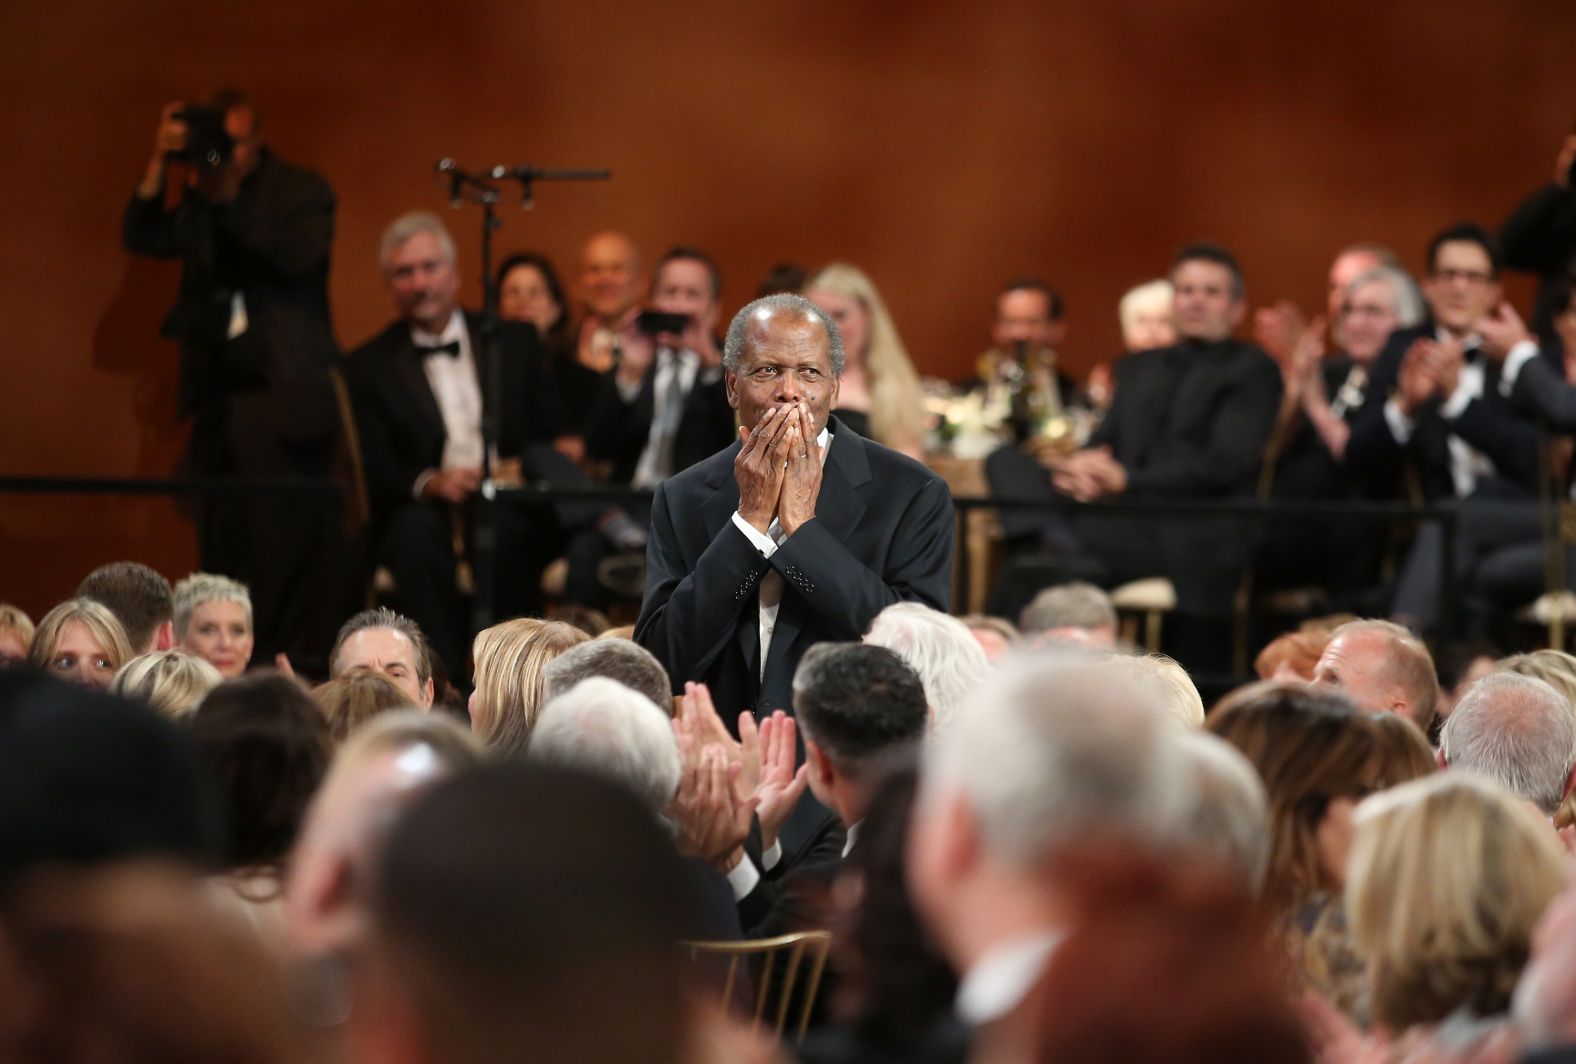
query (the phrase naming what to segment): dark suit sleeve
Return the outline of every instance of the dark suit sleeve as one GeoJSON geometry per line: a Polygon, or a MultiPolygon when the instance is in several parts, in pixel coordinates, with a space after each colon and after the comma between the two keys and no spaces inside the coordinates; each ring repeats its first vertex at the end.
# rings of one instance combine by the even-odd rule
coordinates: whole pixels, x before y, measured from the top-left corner
{"type": "Polygon", "coordinates": [[[176,258],[184,255],[185,245],[177,219],[180,209],[166,211],[162,196],[146,200],[133,195],[123,214],[122,227],[122,242],[127,251],[137,255],[156,258],[176,258]]]}
{"type": "Polygon", "coordinates": [[[346,378],[361,447],[363,467],[374,510],[385,510],[410,500],[416,478],[427,468],[426,464],[402,460],[396,437],[397,429],[380,400],[376,383],[370,378],[375,369],[364,364],[372,356],[360,354],[351,356],[347,367],[346,378]]]}
{"type": "Polygon", "coordinates": [[[220,227],[239,245],[241,252],[256,268],[280,278],[308,277],[326,269],[332,243],[336,202],[331,188],[322,179],[305,171],[291,169],[283,172],[265,188],[250,196],[244,193],[220,212],[220,227]]]}
{"type": "Polygon", "coordinates": [[[1510,267],[1546,275],[1564,268],[1576,245],[1576,189],[1567,189],[1550,183],[1524,200],[1506,221],[1500,234],[1506,264],[1510,267]]]}
{"type": "Polygon", "coordinates": [[[1362,405],[1353,413],[1350,423],[1351,432],[1342,464],[1347,469],[1366,469],[1396,461],[1404,449],[1396,440],[1384,415],[1384,408],[1397,381],[1400,363],[1406,346],[1398,341],[1388,344],[1378,357],[1362,405]]]}
{"type": "Polygon", "coordinates": [[[1156,455],[1142,470],[1129,470],[1128,491],[1157,492],[1172,495],[1220,495],[1240,491],[1244,484],[1251,484],[1262,464],[1264,451],[1279,412],[1283,380],[1278,366],[1262,354],[1248,361],[1224,396],[1205,440],[1195,444],[1174,446],[1156,455]]]}
{"type": "Polygon", "coordinates": [[[1489,458],[1501,476],[1529,487],[1536,487],[1539,478],[1537,429],[1532,423],[1515,417],[1501,404],[1474,398],[1458,416],[1447,422],[1454,433],[1489,458]]]}
{"type": "Polygon", "coordinates": [[[692,570],[686,565],[674,519],[674,509],[685,507],[686,499],[670,499],[666,483],[656,486],[647,546],[647,589],[633,638],[665,664],[677,694],[685,681],[703,676],[734,634],[740,611],[747,603],[755,603],[754,590],[769,564],[730,520],[700,555],[692,570]]]}
{"type": "Polygon", "coordinates": [[[1526,361],[1519,371],[1511,393],[1512,408],[1518,412],[1543,418],[1554,431],[1565,433],[1576,433],[1576,389],[1562,377],[1554,366],[1540,355],[1526,361]]]}
{"type": "Polygon", "coordinates": [[[954,524],[951,495],[944,481],[933,477],[916,494],[896,526],[884,572],[877,573],[860,560],[817,519],[806,523],[774,553],[769,561],[802,596],[824,626],[824,638],[835,640],[858,640],[871,619],[885,607],[901,601],[915,601],[945,612],[950,609],[954,524]]]}
{"type": "Polygon", "coordinates": [[[633,468],[650,432],[650,420],[638,417],[641,400],[653,386],[648,376],[633,400],[625,401],[618,388],[615,372],[610,371],[602,375],[596,399],[585,426],[585,437],[588,453],[596,457],[633,468]]]}

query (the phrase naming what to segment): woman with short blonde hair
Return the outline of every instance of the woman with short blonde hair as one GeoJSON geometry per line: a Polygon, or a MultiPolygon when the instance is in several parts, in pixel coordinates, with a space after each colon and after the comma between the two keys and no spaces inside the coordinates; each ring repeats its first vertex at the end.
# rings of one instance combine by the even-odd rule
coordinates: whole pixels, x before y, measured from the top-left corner
{"type": "Polygon", "coordinates": [[[1561,892],[1566,880],[1566,855],[1553,830],[1531,807],[1486,780],[1467,773],[1449,772],[1403,785],[1365,802],[1358,812],[1345,892],[1353,939],[1366,960],[1375,1021],[1392,1033],[1442,1021],[1460,1010],[1482,1019],[1507,1012],[1518,977],[1529,955],[1532,932],[1547,905],[1561,892]]]}
{"type": "Polygon", "coordinates": [[[253,614],[248,588],[242,583],[219,574],[192,573],[174,587],[174,606],[173,629],[178,646],[207,660],[228,680],[245,673],[254,647],[253,614]]]}
{"type": "MultiPolygon", "coordinates": [[[[868,414],[869,438],[917,458],[922,456],[927,416],[919,377],[880,294],[866,274],[850,264],[831,263],[818,270],[805,285],[804,295],[837,323],[843,335],[846,361],[840,385],[839,408],[834,413],[868,414]]],[[[857,424],[849,425],[859,433],[857,424]]]]}
{"type": "Polygon", "coordinates": [[[223,681],[221,674],[208,662],[186,651],[170,649],[143,654],[131,659],[115,675],[109,691],[124,697],[140,701],[168,716],[179,717],[193,710],[207,693],[223,681]]]}
{"type": "Polygon", "coordinates": [[[473,645],[475,688],[469,704],[473,730],[493,753],[505,756],[523,754],[545,699],[546,665],[566,650],[591,638],[586,632],[566,623],[521,617],[495,625],[478,633],[473,645]]]}
{"type": "Polygon", "coordinates": [[[129,642],[120,623],[106,607],[92,599],[74,598],[60,603],[47,613],[37,627],[28,655],[28,666],[66,681],[103,690],[109,687],[117,671],[132,656],[129,642]]]}

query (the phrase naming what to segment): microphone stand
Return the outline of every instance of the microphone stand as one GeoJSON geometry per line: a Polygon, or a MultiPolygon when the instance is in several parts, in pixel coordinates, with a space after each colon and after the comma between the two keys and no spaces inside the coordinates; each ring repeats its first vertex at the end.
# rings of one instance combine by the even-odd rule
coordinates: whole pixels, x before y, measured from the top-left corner
{"type": "Polygon", "coordinates": [[[483,405],[481,486],[472,509],[471,565],[474,581],[471,613],[473,634],[491,625],[494,620],[494,585],[498,544],[496,514],[497,486],[493,479],[493,451],[501,436],[502,396],[502,356],[498,315],[499,291],[492,265],[492,236],[503,225],[495,210],[503,198],[502,181],[518,183],[521,209],[533,208],[535,181],[597,181],[610,179],[610,170],[544,170],[527,165],[510,167],[499,165],[475,172],[460,168],[452,158],[443,158],[435,166],[435,172],[448,178],[450,206],[455,209],[468,202],[482,207],[481,262],[484,296],[479,335],[473,341],[483,405]]]}

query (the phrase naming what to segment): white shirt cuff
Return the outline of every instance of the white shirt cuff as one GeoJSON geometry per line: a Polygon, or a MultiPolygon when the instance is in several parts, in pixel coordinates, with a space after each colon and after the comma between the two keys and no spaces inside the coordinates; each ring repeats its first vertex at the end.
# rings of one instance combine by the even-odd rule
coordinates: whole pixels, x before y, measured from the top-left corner
{"type": "Polygon", "coordinates": [[[732,516],[733,524],[739,528],[762,555],[766,558],[770,558],[778,549],[778,545],[770,536],[758,530],[742,517],[736,510],[732,516]]]}
{"type": "Polygon", "coordinates": [[[1506,398],[1510,397],[1520,372],[1528,362],[1539,354],[1539,349],[1536,343],[1530,339],[1521,341],[1514,345],[1507,354],[1501,374],[1499,384],[1501,395],[1506,398]]]}
{"type": "Polygon", "coordinates": [[[760,882],[761,874],[746,854],[726,875],[736,902],[746,898],[760,882]]]}
{"type": "Polygon", "coordinates": [[[1398,402],[1394,398],[1387,400],[1383,408],[1384,418],[1396,443],[1403,445],[1408,443],[1415,425],[1414,419],[1407,415],[1401,408],[1398,402]]]}
{"type": "Polygon", "coordinates": [[[415,479],[412,490],[412,496],[417,500],[422,499],[425,486],[438,471],[434,469],[429,469],[424,471],[415,479]]]}
{"type": "Polygon", "coordinates": [[[1464,380],[1459,382],[1454,392],[1440,407],[1440,415],[1446,420],[1453,420],[1459,417],[1475,397],[1464,387],[1464,380]]]}
{"type": "Polygon", "coordinates": [[[780,839],[773,842],[771,847],[764,851],[762,855],[762,865],[765,871],[771,871],[781,861],[783,854],[780,839]]]}

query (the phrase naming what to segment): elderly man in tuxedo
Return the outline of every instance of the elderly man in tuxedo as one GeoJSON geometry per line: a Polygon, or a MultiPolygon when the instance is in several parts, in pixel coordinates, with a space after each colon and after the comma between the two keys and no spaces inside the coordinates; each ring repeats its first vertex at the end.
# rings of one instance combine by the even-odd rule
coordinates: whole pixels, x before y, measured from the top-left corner
{"type": "Polygon", "coordinates": [[[837,326],[805,298],[775,294],[748,304],[731,321],[723,352],[727,399],[741,423],[738,442],[656,486],[647,549],[648,581],[634,637],[663,663],[677,688],[688,680],[705,682],[726,719],[741,710],[792,712],[791,680],[805,649],[823,640],[857,641],[880,609],[902,600],[918,601],[945,611],[949,604],[954,525],[950,495],[944,481],[920,464],[858,435],[831,416],[845,359],[837,326]]]}

